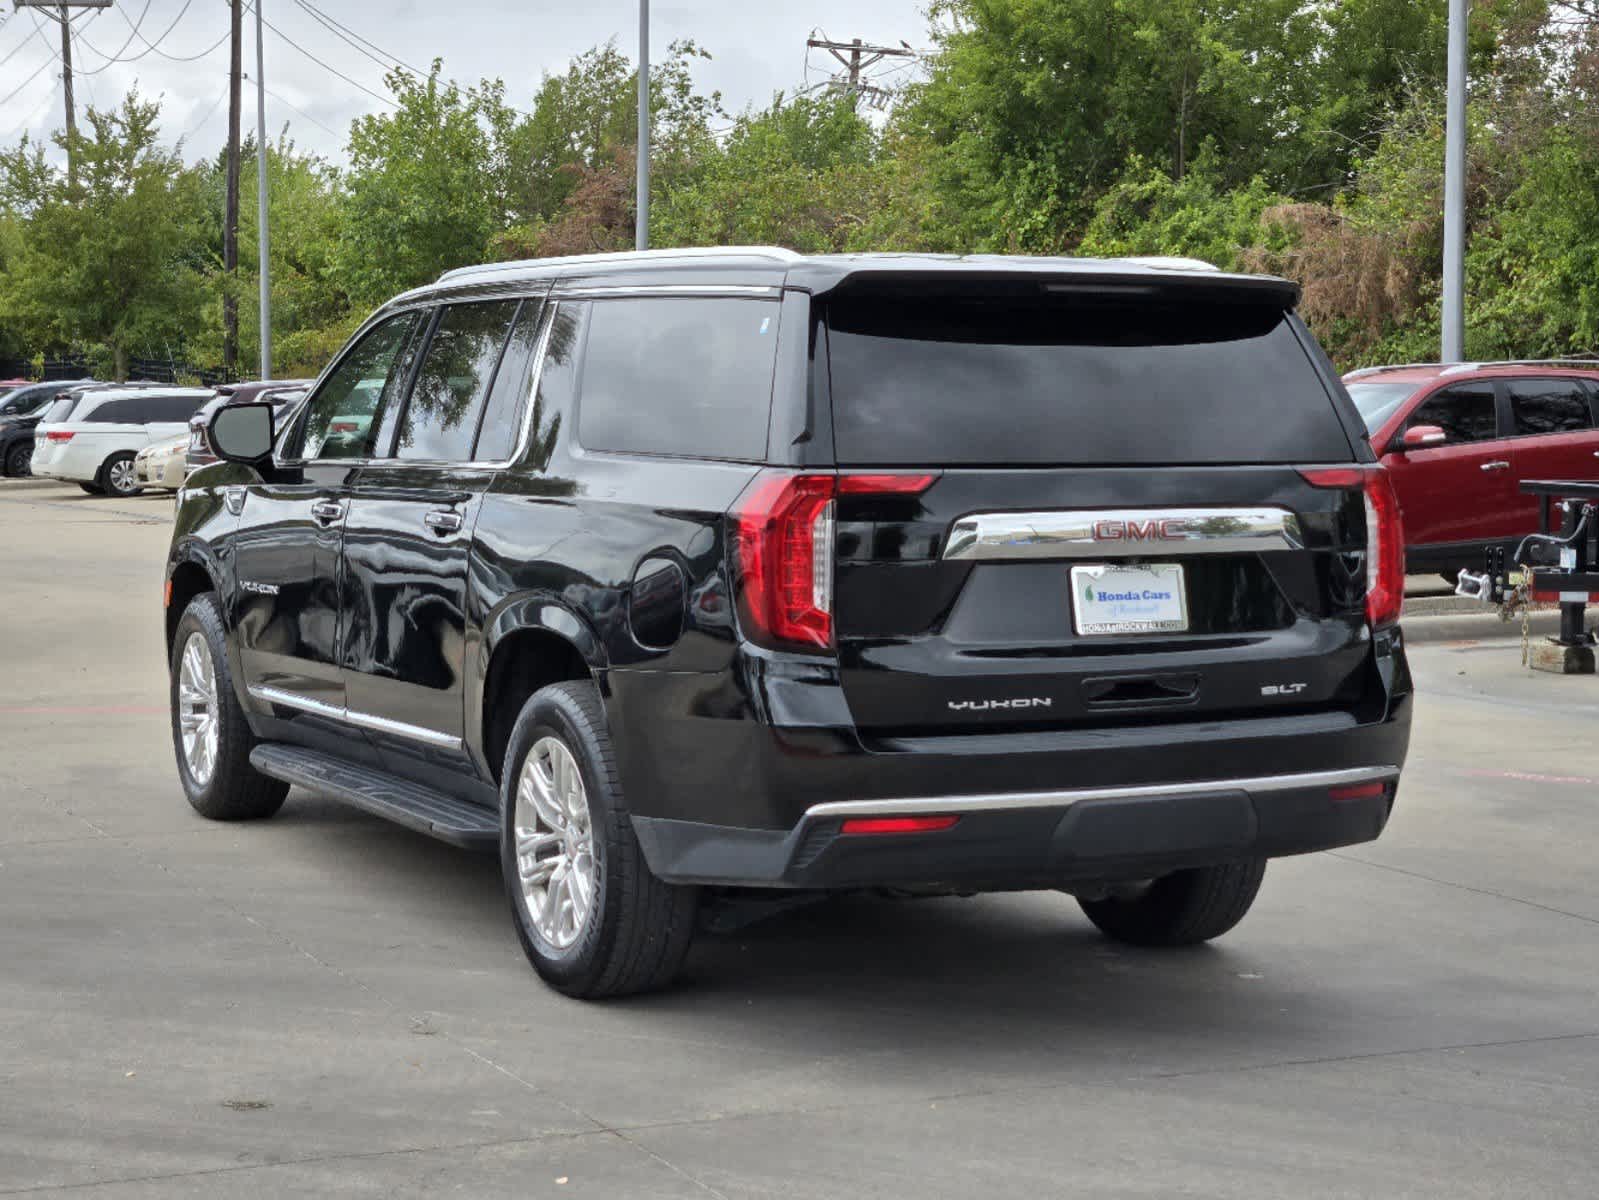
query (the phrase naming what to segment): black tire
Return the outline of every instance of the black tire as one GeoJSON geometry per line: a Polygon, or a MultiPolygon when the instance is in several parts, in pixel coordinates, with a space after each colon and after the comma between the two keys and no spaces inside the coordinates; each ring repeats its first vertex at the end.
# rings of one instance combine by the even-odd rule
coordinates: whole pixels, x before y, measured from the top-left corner
{"type": "Polygon", "coordinates": [[[569,996],[591,999],[632,994],[665,987],[679,971],[694,932],[698,889],[665,884],[649,872],[621,794],[605,716],[597,688],[590,682],[562,682],[541,689],[526,702],[511,733],[501,780],[502,833],[501,848],[502,870],[517,933],[529,961],[548,984],[569,996]],[[536,744],[548,735],[559,739],[575,759],[586,795],[593,850],[594,884],[588,916],[569,947],[560,948],[537,931],[521,882],[516,845],[516,793],[524,764],[536,744]]]}
{"type": "Polygon", "coordinates": [[[87,494],[99,496],[105,494],[104,490],[96,483],[87,483],[79,482],[80,489],[87,494]]]}
{"type": "Polygon", "coordinates": [[[1165,947],[1192,945],[1210,940],[1230,931],[1246,915],[1259,891],[1265,868],[1265,859],[1251,859],[1238,862],[1175,872],[1157,879],[1137,897],[1079,901],[1084,912],[1103,933],[1116,940],[1140,946],[1165,947]]]}
{"type": "Polygon", "coordinates": [[[206,592],[192,599],[177,625],[169,665],[169,699],[172,733],[179,776],[190,805],[205,818],[223,821],[257,820],[272,816],[282,805],[289,789],[286,783],[261,775],[249,763],[250,752],[257,743],[236,696],[227,654],[226,636],[218,601],[213,593],[206,592]],[[196,778],[185,755],[180,718],[180,671],[189,639],[197,633],[204,639],[214,672],[216,701],[213,707],[217,723],[216,759],[205,781],[196,778]]]}
{"type": "Polygon", "coordinates": [[[25,477],[30,475],[31,471],[30,467],[33,450],[32,440],[21,440],[11,446],[6,452],[4,462],[4,475],[12,477],[25,477]]]}
{"type": "Polygon", "coordinates": [[[95,482],[104,493],[117,498],[129,498],[140,495],[144,489],[138,485],[131,471],[135,456],[132,452],[121,452],[111,455],[103,464],[95,482]],[[114,478],[120,473],[118,468],[125,464],[129,469],[127,487],[118,487],[114,478]]]}
{"type": "Polygon", "coordinates": [[[1439,572],[1440,577],[1452,587],[1458,585],[1460,574],[1458,569],[1439,572]]]}

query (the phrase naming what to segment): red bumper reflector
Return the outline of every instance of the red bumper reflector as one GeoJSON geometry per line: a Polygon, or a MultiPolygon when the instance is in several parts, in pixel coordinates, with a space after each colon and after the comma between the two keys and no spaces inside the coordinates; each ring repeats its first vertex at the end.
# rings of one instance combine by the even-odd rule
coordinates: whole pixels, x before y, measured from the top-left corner
{"type": "Polygon", "coordinates": [[[1333,788],[1328,791],[1329,799],[1333,801],[1351,801],[1377,798],[1386,794],[1388,787],[1387,782],[1378,781],[1333,788]]]}
{"type": "Polygon", "coordinates": [[[885,817],[848,819],[843,824],[841,832],[846,835],[866,835],[932,832],[949,829],[958,823],[960,816],[924,816],[920,817],[885,817]]]}

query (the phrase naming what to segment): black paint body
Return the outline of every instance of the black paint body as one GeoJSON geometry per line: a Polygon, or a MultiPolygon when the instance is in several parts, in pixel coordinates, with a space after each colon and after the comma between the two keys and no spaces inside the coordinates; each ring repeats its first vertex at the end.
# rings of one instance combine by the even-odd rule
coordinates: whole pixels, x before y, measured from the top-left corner
{"type": "MultiPolygon", "coordinates": [[[[226,462],[194,474],[181,494],[172,552],[169,634],[186,597],[207,588],[222,595],[241,700],[260,738],[321,750],[493,809],[499,798],[492,694],[496,655],[529,632],[585,666],[603,694],[624,794],[652,869],[675,881],[807,886],[955,881],[981,888],[1045,886],[1065,878],[1127,878],[1247,854],[1295,853],[1377,837],[1394,795],[1329,805],[1325,790],[1222,800],[1213,838],[1162,839],[1169,805],[1146,803],[1147,834],[1133,847],[1110,845],[1065,808],[968,816],[955,831],[890,839],[839,838],[838,822],[805,817],[823,802],[1173,784],[1404,764],[1412,691],[1398,628],[1372,634],[1363,618],[1365,519],[1358,493],[1311,488],[1291,466],[950,468],[919,497],[841,496],[835,537],[837,647],[826,654],[764,650],[740,634],[729,557],[730,510],[764,468],[836,469],[827,377],[826,298],[865,269],[857,261],[728,254],[717,257],[558,264],[450,281],[396,299],[374,318],[480,297],[542,299],[546,323],[581,310],[583,299],[626,288],[767,295],[781,310],[765,460],[742,462],[595,452],[578,445],[572,382],[551,361],[580,330],[555,328],[514,460],[503,464],[277,461],[259,470],[226,462]],[[1300,517],[1304,549],[1190,560],[1191,630],[1182,634],[1084,639],[1071,630],[1066,562],[957,562],[940,557],[953,520],[972,512],[1197,505],[1282,505],[1300,517]],[[1050,706],[1024,712],[951,708],[951,701],[1047,695],[1050,706]],[[1306,685],[1292,700],[1261,701],[1263,686],[1291,680],[1306,685]],[[430,510],[458,514],[461,528],[443,535],[424,522],[430,510]],[[291,707],[257,693],[265,687],[312,702],[291,707]],[[1143,680],[1179,678],[1176,698],[1143,680]],[[337,522],[315,517],[319,501],[339,506],[337,522]]],[[[1371,461],[1352,407],[1318,353],[1316,361],[1351,439],[1348,462],[1371,461]]],[[[895,277],[956,269],[944,260],[890,260],[895,277]]],[[[969,280],[1017,279],[1016,269],[964,264],[969,280]]],[[[1291,286],[1251,281],[1227,285],[1267,289],[1291,307],[1291,286]]]]}

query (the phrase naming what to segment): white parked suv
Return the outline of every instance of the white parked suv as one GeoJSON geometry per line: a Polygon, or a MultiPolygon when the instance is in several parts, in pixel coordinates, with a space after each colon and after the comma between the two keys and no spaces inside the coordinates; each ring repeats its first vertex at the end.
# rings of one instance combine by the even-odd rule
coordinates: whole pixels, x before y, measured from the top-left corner
{"type": "Polygon", "coordinates": [[[33,475],[77,482],[87,493],[132,496],[142,490],[135,469],[135,457],[145,446],[186,435],[190,416],[214,394],[210,389],[143,385],[94,388],[57,400],[36,428],[32,470],[33,475]]]}

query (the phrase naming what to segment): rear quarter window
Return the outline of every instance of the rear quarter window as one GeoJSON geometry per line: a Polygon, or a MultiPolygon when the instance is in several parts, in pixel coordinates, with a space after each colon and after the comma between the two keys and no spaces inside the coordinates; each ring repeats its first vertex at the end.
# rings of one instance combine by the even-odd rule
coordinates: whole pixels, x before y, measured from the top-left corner
{"type": "Polygon", "coordinates": [[[900,297],[834,299],[827,314],[836,453],[843,464],[1120,465],[1293,463],[1350,460],[1354,452],[1331,395],[1286,311],[1256,304],[1086,298],[900,297]]]}
{"type": "Polygon", "coordinates": [[[759,460],[765,457],[780,306],[776,300],[654,297],[591,301],[578,397],[578,440],[585,449],[735,460],[759,460]]]}

